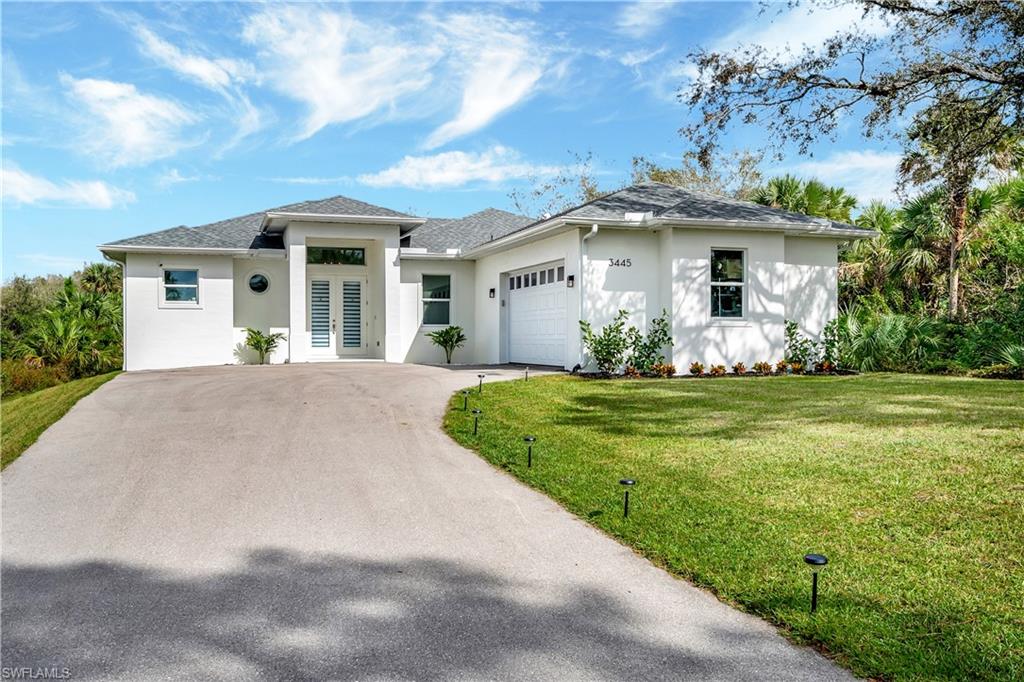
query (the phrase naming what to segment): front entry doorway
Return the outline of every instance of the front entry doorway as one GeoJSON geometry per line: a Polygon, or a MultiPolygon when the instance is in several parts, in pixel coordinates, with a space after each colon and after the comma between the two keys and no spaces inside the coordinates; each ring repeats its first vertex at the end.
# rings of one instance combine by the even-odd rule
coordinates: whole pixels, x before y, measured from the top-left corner
{"type": "Polygon", "coordinates": [[[311,347],[311,355],[320,358],[328,357],[367,356],[369,347],[368,336],[369,325],[368,306],[368,295],[365,277],[346,275],[312,275],[308,282],[308,293],[311,347]]]}

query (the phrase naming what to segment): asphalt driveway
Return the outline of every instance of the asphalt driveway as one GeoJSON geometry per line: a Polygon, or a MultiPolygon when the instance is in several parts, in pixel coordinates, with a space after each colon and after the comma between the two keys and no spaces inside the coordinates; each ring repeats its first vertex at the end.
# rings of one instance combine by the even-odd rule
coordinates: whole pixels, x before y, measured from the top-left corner
{"type": "MultiPolygon", "coordinates": [[[[850,675],[810,650],[790,645],[768,625],[665,573],[449,440],[438,427],[446,397],[456,388],[476,383],[476,371],[363,363],[349,364],[211,368],[123,374],[83,400],[2,474],[2,666],[69,668],[75,679],[364,679],[501,678],[848,679],[850,675]]],[[[519,372],[489,369],[490,380],[519,372]]]]}

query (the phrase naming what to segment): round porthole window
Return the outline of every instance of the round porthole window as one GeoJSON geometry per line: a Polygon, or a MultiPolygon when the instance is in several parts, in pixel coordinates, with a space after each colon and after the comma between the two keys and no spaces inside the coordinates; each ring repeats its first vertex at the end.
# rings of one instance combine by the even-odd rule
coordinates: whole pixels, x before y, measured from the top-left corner
{"type": "Polygon", "coordinates": [[[249,288],[253,293],[258,294],[264,293],[269,289],[270,283],[268,277],[261,273],[257,273],[250,276],[248,283],[249,288]]]}

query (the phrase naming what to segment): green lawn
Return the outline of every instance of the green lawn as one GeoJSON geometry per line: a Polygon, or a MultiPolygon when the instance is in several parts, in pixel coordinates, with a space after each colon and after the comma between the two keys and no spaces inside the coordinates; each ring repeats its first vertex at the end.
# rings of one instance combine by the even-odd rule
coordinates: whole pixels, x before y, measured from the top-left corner
{"type": "Polygon", "coordinates": [[[472,435],[472,417],[462,411],[462,397],[456,394],[444,422],[452,437],[669,570],[717,593],[721,598],[780,625],[796,641],[815,643],[857,674],[892,679],[1024,679],[1024,383],[908,375],[597,381],[560,376],[486,385],[482,397],[473,392],[469,406],[483,409],[479,438],[472,435]],[[820,607],[815,617],[808,613],[810,576],[801,559],[808,551],[826,554],[831,562],[822,576],[820,607]],[[617,481],[625,476],[636,479],[629,520],[622,519],[622,491],[617,481]],[[523,435],[537,435],[533,468],[527,470],[523,435]]]}
{"type": "Polygon", "coordinates": [[[0,468],[5,467],[20,456],[22,452],[35,442],[42,432],[68,412],[74,404],[104,383],[116,376],[117,372],[105,374],[73,381],[9,399],[4,399],[0,405],[0,468]]]}

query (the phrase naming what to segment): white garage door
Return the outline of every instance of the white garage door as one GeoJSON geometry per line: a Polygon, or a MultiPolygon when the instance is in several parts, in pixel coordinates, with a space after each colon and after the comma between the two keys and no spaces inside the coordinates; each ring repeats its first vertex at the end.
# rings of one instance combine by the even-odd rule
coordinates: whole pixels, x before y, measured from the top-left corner
{"type": "Polygon", "coordinates": [[[509,275],[509,358],[511,362],[524,364],[564,366],[567,328],[566,321],[566,291],[564,264],[554,263],[519,271],[509,275]]]}

